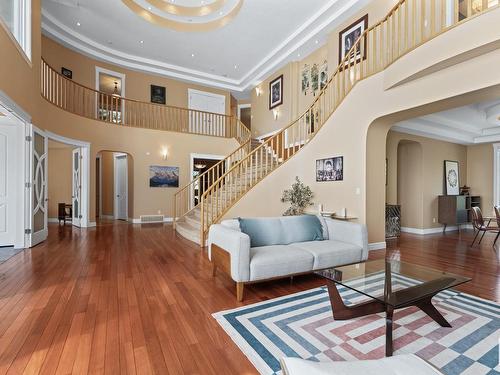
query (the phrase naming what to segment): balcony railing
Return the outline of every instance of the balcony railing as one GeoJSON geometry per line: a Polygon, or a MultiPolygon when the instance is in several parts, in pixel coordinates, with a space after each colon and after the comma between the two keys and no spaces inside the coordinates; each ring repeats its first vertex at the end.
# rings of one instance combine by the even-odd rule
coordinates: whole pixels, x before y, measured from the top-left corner
{"type": "Polygon", "coordinates": [[[207,112],[172,106],[162,105],[129,99],[115,95],[101,92],[82,85],[67,78],[53,69],[42,58],[41,69],[41,94],[47,101],[64,110],[87,118],[104,122],[114,125],[169,131],[229,138],[236,138],[241,145],[250,140],[250,132],[240,120],[233,116],[207,112]]]}

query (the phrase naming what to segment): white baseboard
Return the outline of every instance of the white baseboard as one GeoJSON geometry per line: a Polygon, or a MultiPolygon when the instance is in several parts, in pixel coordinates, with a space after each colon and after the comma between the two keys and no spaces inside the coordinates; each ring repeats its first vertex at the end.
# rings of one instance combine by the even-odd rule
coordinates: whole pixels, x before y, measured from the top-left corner
{"type": "MultiPolygon", "coordinates": [[[[141,223],[140,218],[134,218],[128,221],[132,222],[134,224],[156,224],[154,223],[141,223]]],[[[171,223],[173,222],[173,218],[171,217],[164,217],[163,223],[171,223]]]]}
{"type": "Polygon", "coordinates": [[[386,243],[384,240],[383,242],[369,243],[368,245],[368,249],[369,251],[376,250],[385,249],[386,247],[386,243]]]}
{"type": "Polygon", "coordinates": [[[51,223],[58,223],[59,221],[59,219],[57,218],[48,218],[48,222],[51,223]]]}
{"type": "MultiPolygon", "coordinates": [[[[420,229],[422,228],[401,227],[401,232],[421,235],[425,235],[441,233],[443,232],[443,227],[430,228],[420,229]]],[[[447,232],[456,231],[459,229],[458,226],[448,226],[445,231],[447,232]]],[[[472,229],[472,225],[470,224],[466,224],[459,227],[462,229],[472,229]]]]}

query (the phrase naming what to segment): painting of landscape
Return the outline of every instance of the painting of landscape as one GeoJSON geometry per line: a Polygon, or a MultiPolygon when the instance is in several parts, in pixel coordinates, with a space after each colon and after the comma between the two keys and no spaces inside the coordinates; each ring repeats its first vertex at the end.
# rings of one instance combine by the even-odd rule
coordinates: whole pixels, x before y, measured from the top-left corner
{"type": "Polygon", "coordinates": [[[150,166],[149,183],[150,187],[179,187],[179,167],[161,166],[150,166]]]}

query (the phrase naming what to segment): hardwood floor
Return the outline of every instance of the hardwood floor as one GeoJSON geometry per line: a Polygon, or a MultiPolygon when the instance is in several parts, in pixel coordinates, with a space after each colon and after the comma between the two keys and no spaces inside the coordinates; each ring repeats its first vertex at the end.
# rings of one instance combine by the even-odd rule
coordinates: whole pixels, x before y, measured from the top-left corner
{"type": "MultiPolygon", "coordinates": [[[[173,234],[171,225],[138,226],[121,223],[106,223],[96,228],[85,230],[50,225],[48,241],[34,248],[21,252],[0,265],[0,374],[38,373],[145,374],[150,373],[173,374],[257,374],[253,367],[210,315],[214,312],[237,307],[234,283],[222,274],[212,279],[210,263],[197,246],[173,234]]],[[[500,296],[499,251],[492,248],[492,238],[485,239],[480,247],[468,248],[472,232],[422,237],[405,234],[398,244],[392,244],[387,256],[473,277],[473,281],[457,289],[485,298],[498,301],[500,296]]],[[[296,277],[292,284],[289,279],[248,286],[243,304],[253,303],[322,285],[323,281],[315,276],[296,277]]],[[[369,258],[385,257],[387,251],[372,251],[369,258]]]]}

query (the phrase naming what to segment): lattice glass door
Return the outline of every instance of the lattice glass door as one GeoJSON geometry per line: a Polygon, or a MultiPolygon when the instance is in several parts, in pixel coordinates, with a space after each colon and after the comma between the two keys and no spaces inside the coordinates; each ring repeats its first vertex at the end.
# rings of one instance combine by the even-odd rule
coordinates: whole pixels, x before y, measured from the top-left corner
{"type": "Polygon", "coordinates": [[[28,233],[30,237],[29,245],[34,246],[47,238],[48,230],[47,221],[48,223],[48,215],[47,172],[47,157],[48,147],[47,138],[44,132],[32,126],[31,135],[29,140],[30,144],[30,182],[29,186],[30,190],[31,206],[31,224],[28,233]]]}
{"type": "Polygon", "coordinates": [[[82,153],[81,148],[73,149],[72,156],[72,216],[72,225],[79,227],[81,226],[82,213],[81,212],[81,181],[82,159],[82,153]]]}

